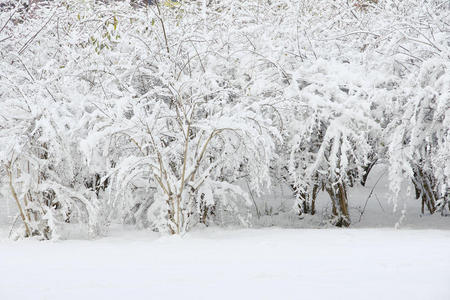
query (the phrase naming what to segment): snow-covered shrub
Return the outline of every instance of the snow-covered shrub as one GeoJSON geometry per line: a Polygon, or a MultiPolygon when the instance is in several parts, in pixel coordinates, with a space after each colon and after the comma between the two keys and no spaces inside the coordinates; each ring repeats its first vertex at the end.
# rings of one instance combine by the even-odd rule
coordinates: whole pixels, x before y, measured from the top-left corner
{"type": "MultiPolygon", "coordinates": [[[[420,2],[412,0],[395,3],[388,1],[358,1],[360,10],[344,2],[320,2],[313,5],[302,2],[297,11],[302,17],[300,21],[292,19],[296,6],[288,1],[284,2],[285,9],[275,10],[279,22],[271,38],[278,47],[264,47],[264,53],[281,71],[288,81],[288,86],[278,83],[277,88],[284,90],[285,101],[277,105],[284,118],[285,144],[279,147],[281,159],[276,164],[285,171],[283,177],[292,185],[299,200],[299,207],[302,212],[314,213],[315,198],[320,189],[326,189],[335,203],[346,202],[347,188],[360,181],[363,185],[373,165],[378,161],[384,162],[389,161],[392,187],[397,193],[400,186],[398,178],[402,178],[399,166],[404,160],[394,146],[395,131],[403,128],[417,133],[423,129],[419,122],[401,121],[404,117],[411,121],[412,115],[405,117],[405,111],[416,112],[418,106],[431,106],[419,96],[414,105],[410,98],[415,94],[436,94],[436,105],[437,120],[427,132],[440,136],[432,141],[416,140],[416,147],[427,147],[436,151],[433,160],[441,162],[425,173],[439,173],[440,184],[434,179],[437,175],[420,175],[420,171],[412,172],[415,185],[425,186],[423,177],[430,181],[429,185],[441,202],[445,202],[445,195],[449,179],[443,175],[448,164],[448,155],[442,154],[448,143],[448,126],[445,120],[445,113],[448,109],[448,86],[440,82],[448,82],[448,24],[444,21],[449,11],[449,4],[442,1],[420,2]],[[430,93],[430,86],[423,93],[416,90],[416,78],[431,57],[440,64],[438,77],[429,78],[422,88],[428,85],[433,87],[434,92],[430,93]],[[396,126],[401,122],[406,126],[396,126]]],[[[409,163],[413,169],[423,164],[423,156],[413,155],[409,163]]],[[[344,204],[339,213],[339,205],[334,204],[333,215],[348,217],[348,210],[344,204]]],[[[429,193],[417,193],[427,198],[429,193]]],[[[341,224],[342,217],[337,217],[337,223],[341,224]]],[[[405,137],[404,143],[409,143],[409,137],[405,137]]]]}
{"type": "Polygon", "coordinates": [[[391,164],[390,175],[392,180],[391,185],[394,192],[398,195],[403,179],[408,179],[412,181],[416,193],[416,197],[422,201],[422,214],[426,206],[429,213],[433,213],[439,209],[443,212],[448,209],[445,205],[450,179],[449,158],[450,138],[450,63],[439,59],[431,59],[424,61],[419,71],[411,74],[408,80],[408,86],[401,100],[398,117],[394,119],[390,129],[392,133],[389,146],[389,160],[391,164]]]}
{"type": "Polygon", "coordinates": [[[449,71],[450,51],[450,26],[446,20],[450,13],[450,3],[443,1],[431,1],[418,6],[413,0],[387,10],[395,19],[390,26],[391,30],[385,42],[379,45],[381,49],[392,56],[394,68],[393,73],[397,78],[391,92],[392,96],[385,99],[385,104],[391,111],[388,124],[385,129],[385,140],[387,145],[385,155],[389,162],[389,174],[394,201],[396,200],[405,179],[412,182],[416,193],[416,197],[422,201],[422,215],[426,207],[429,213],[433,213],[439,209],[443,214],[446,207],[446,202],[449,196],[449,139],[450,123],[449,119],[450,105],[450,75],[449,71]],[[402,14],[406,17],[399,19],[398,14],[402,14]]]}
{"type": "Polygon", "coordinates": [[[94,176],[107,174],[111,181],[109,188],[113,198],[103,199],[97,207],[106,221],[123,218],[127,221],[173,233],[184,232],[199,222],[205,223],[221,214],[227,214],[244,222],[248,215],[249,196],[239,187],[239,177],[246,176],[255,192],[269,184],[269,166],[274,153],[274,139],[278,139],[278,131],[269,115],[274,114],[269,99],[259,98],[241,91],[248,80],[240,74],[247,72],[243,66],[240,40],[235,44],[229,40],[236,38],[216,13],[217,8],[207,9],[200,5],[192,4],[177,8],[157,6],[144,9],[134,9],[126,3],[117,3],[112,6],[87,4],[71,1],[67,6],[58,10],[64,17],[67,27],[60,23],[59,28],[64,30],[56,40],[64,39],[65,52],[58,61],[60,77],[73,79],[76,92],[61,91],[67,102],[76,97],[84,116],[74,116],[74,123],[86,122],[77,132],[77,139],[70,140],[79,152],[83,170],[94,176]],[[207,23],[204,17],[207,14],[216,21],[207,23]]]}
{"type": "Polygon", "coordinates": [[[95,114],[80,91],[89,90],[88,83],[74,79],[74,70],[67,65],[68,61],[77,59],[79,45],[71,40],[73,33],[71,20],[65,18],[66,7],[53,7],[41,8],[38,16],[24,20],[14,25],[5,26],[2,33],[8,36],[0,45],[0,109],[1,113],[0,140],[1,147],[0,160],[7,177],[2,187],[7,190],[17,204],[24,227],[24,236],[39,236],[47,239],[58,237],[58,225],[65,222],[80,222],[88,224],[90,236],[98,235],[102,230],[98,197],[100,185],[92,180],[97,175],[87,167],[86,160],[79,143],[89,130],[95,114]]]}
{"type": "Polygon", "coordinates": [[[284,141],[278,147],[279,158],[273,167],[274,173],[292,186],[298,200],[298,206],[302,213],[315,213],[315,199],[320,190],[325,190],[329,193],[332,205],[333,223],[342,226],[348,226],[350,222],[348,208],[347,189],[363,179],[375,161],[380,126],[373,120],[371,104],[375,89],[368,82],[378,75],[368,72],[361,60],[363,50],[359,47],[360,39],[372,41],[372,35],[363,33],[361,38],[355,39],[352,33],[344,42],[339,38],[354,26],[358,23],[348,18],[353,16],[346,3],[314,3],[285,1],[274,5],[260,5],[258,8],[266,18],[256,19],[249,27],[245,37],[249,42],[252,53],[257,53],[261,58],[250,58],[263,68],[251,76],[256,77],[261,84],[257,87],[250,85],[259,97],[273,100],[276,117],[280,117],[284,141]],[[325,29],[323,23],[329,23],[325,29]],[[279,24],[274,27],[268,24],[279,24]],[[298,15],[302,16],[299,23],[298,15]]]}
{"type": "MultiPolygon", "coordinates": [[[[347,70],[340,69],[341,65],[336,63],[333,67],[329,61],[317,61],[309,68],[301,68],[294,74],[291,89],[286,91],[286,96],[292,98],[292,104],[287,144],[289,148],[289,159],[288,170],[290,178],[299,199],[299,207],[302,213],[315,213],[315,200],[319,190],[325,190],[330,196],[332,207],[332,212],[335,217],[334,223],[339,226],[346,226],[350,224],[347,192],[349,188],[360,181],[364,173],[364,166],[370,164],[369,158],[372,151],[370,136],[380,128],[370,117],[370,104],[365,96],[357,78],[348,75],[347,71],[353,65],[347,65],[347,70]]],[[[357,66],[355,72],[359,71],[357,66]]]]}
{"type": "Polygon", "coordinates": [[[20,207],[26,235],[55,237],[60,225],[70,221],[88,224],[93,235],[103,232],[110,222],[120,221],[171,233],[183,233],[199,223],[220,223],[226,219],[248,223],[250,200],[241,187],[247,180],[252,191],[259,193],[274,179],[287,182],[293,187],[301,212],[314,214],[316,194],[323,190],[330,195],[334,223],[343,226],[350,224],[348,190],[356,184],[364,183],[375,161],[389,162],[392,188],[396,195],[403,179],[413,180],[419,196],[431,212],[444,208],[448,189],[448,93],[449,30],[446,21],[450,5],[442,1],[309,1],[153,1],[151,5],[135,5],[136,1],[98,1],[60,0],[38,5],[15,16],[8,8],[0,14],[0,173],[2,195],[8,194],[20,207]]]}

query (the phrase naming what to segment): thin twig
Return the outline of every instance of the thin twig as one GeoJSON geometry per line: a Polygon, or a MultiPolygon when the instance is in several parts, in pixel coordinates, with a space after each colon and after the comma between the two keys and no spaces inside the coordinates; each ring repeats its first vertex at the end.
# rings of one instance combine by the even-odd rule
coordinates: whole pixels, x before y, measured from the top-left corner
{"type": "Polygon", "coordinates": [[[248,188],[249,193],[251,197],[256,210],[257,216],[259,220],[261,216],[261,215],[258,207],[255,200],[252,192],[247,179],[245,179],[246,184],[248,188]]]}
{"type": "Polygon", "coordinates": [[[156,3],[157,8],[158,12],[158,18],[160,21],[162,28],[165,41],[166,49],[168,54],[170,54],[170,50],[169,48],[167,36],[165,26],[163,20],[161,16],[160,6],[159,5],[159,1],[157,0],[156,3]]]}
{"type": "Polygon", "coordinates": [[[25,43],[19,51],[18,53],[20,54],[24,53],[23,52],[28,46],[37,36],[47,25],[51,20],[53,18],[57,11],[55,9],[55,11],[41,28],[25,43]]]}
{"type": "Polygon", "coordinates": [[[377,200],[379,205],[383,212],[385,212],[385,211],[382,205],[381,204],[381,203],[376,193],[374,193],[374,197],[375,196],[377,200]]]}
{"type": "Polygon", "coordinates": [[[375,188],[383,176],[385,175],[386,171],[384,171],[379,177],[374,185],[371,190],[367,199],[366,200],[365,204],[362,211],[360,215],[359,221],[357,222],[360,222],[364,213],[369,200],[371,197],[375,188]]]}

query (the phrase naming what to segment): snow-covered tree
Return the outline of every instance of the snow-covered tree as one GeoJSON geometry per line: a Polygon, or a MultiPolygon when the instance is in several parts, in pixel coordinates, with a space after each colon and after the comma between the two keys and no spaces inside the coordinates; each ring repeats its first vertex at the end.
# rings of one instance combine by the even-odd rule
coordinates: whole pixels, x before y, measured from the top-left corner
{"type": "Polygon", "coordinates": [[[292,97],[292,104],[288,136],[289,157],[288,172],[298,198],[301,212],[314,214],[316,196],[320,190],[325,190],[330,196],[332,207],[332,213],[335,218],[334,223],[339,226],[346,226],[350,225],[348,199],[348,189],[360,181],[364,173],[364,166],[368,165],[372,149],[370,142],[370,137],[379,127],[370,117],[370,104],[361,89],[351,76],[346,76],[347,72],[339,72],[339,63],[333,68],[329,62],[322,61],[314,63],[311,67],[297,70],[293,79],[294,84],[286,92],[286,97],[292,97]]]}
{"type": "Polygon", "coordinates": [[[172,233],[184,232],[199,222],[206,223],[208,219],[224,212],[232,215],[237,213],[240,220],[245,222],[248,209],[244,208],[251,203],[246,193],[236,184],[239,176],[247,176],[253,189],[257,191],[269,183],[269,164],[274,155],[274,140],[278,134],[272,120],[265,116],[272,110],[266,101],[241,92],[242,79],[235,74],[240,71],[237,56],[230,54],[229,36],[220,23],[206,23],[203,18],[193,18],[205,8],[194,6],[185,7],[182,17],[177,10],[165,10],[163,15],[153,15],[151,23],[152,28],[142,31],[149,18],[145,11],[133,12],[132,22],[127,18],[118,18],[118,30],[121,36],[111,50],[107,49],[102,50],[102,70],[109,74],[118,74],[103,82],[109,92],[107,100],[98,101],[98,105],[105,114],[105,125],[90,134],[96,136],[113,137],[118,161],[111,175],[118,184],[115,188],[119,198],[127,208],[126,218],[137,215],[155,229],[172,233]],[[193,20],[197,22],[198,29],[186,32],[175,30],[178,26],[185,29],[193,20]],[[147,195],[143,198],[135,195],[144,189],[147,195]],[[243,212],[237,208],[245,203],[243,212]],[[126,55],[115,52],[120,48],[126,55]]]}
{"type": "Polygon", "coordinates": [[[450,8],[446,1],[309,1],[152,1],[152,5],[136,5],[136,1],[96,1],[64,0],[41,2],[26,10],[21,4],[2,7],[0,16],[0,177],[2,193],[17,203],[24,235],[54,238],[65,222],[87,224],[92,235],[104,233],[109,223],[120,221],[171,233],[183,233],[199,223],[248,222],[252,216],[249,198],[242,187],[248,181],[251,192],[261,193],[273,179],[286,181],[293,187],[300,212],[315,214],[316,195],[322,190],[330,195],[332,223],[341,226],[350,225],[349,189],[365,181],[375,163],[388,163],[394,195],[398,194],[403,182],[412,182],[425,207],[432,213],[438,210],[444,213],[448,203],[449,101],[449,32],[447,19],[450,8]]]}
{"type": "Polygon", "coordinates": [[[86,88],[87,83],[73,80],[73,69],[67,68],[66,64],[80,47],[70,39],[72,33],[70,19],[65,19],[66,9],[59,7],[40,8],[40,16],[23,20],[14,25],[5,26],[2,33],[8,36],[0,45],[1,66],[0,71],[1,99],[0,103],[1,119],[0,131],[1,147],[0,161],[6,178],[4,188],[16,203],[22,220],[25,236],[40,236],[47,239],[57,237],[58,224],[65,222],[82,222],[88,224],[90,234],[94,236],[101,232],[98,195],[100,191],[100,184],[95,179],[96,173],[90,172],[79,145],[80,140],[89,130],[91,118],[95,119],[95,115],[79,92],[86,88]]]}
{"type": "Polygon", "coordinates": [[[431,59],[423,62],[419,72],[411,74],[407,81],[408,87],[403,95],[399,108],[400,114],[393,122],[390,129],[391,135],[389,151],[391,186],[395,194],[399,193],[403,179],[408,179],[412,181],[416,194],[416,198],[421,199],[423,214],[426,206],[429,213],[433,214],[437,209],[444,213],[448,201],[449,171],[450,123],[450,77],[448,60],[431,59]]]}

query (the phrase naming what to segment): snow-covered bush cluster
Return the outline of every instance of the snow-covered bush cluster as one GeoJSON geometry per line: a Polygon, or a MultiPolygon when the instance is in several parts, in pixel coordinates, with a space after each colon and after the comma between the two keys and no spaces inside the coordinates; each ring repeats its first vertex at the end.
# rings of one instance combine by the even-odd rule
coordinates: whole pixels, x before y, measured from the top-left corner
{"type": "Polygon", "coordinates": [[[252,193],[263,193],[274,180],[289,183],[297,199],[296,211],[301,214],[314,214],[317,193],[323,190],[329,194],[332,205],[331,222],[339,226],[350,226],[348,190],[356,185],[363,184],[373,165],[379,161],[388,162],[394,201],[403,183],[412,183],[425,211],[445,213],[448,207],[450,168],[450,5],[449,1],[389,0],[370,1],[250,0],[161,1],[142,6],[138,1],[59,0],[39,3],[24,9],[21,3],[4,7],[0,18],[0,193],[17,204],[22,225],[16,235],[57,238],[60,226],[66,222],[86,224],[92,236],[101,234],[116,220],[163,232],[184,233],[197,224],[237,222],[250,224],[252,216],[251,201],[242,183],[247,182],[252,193]]]}

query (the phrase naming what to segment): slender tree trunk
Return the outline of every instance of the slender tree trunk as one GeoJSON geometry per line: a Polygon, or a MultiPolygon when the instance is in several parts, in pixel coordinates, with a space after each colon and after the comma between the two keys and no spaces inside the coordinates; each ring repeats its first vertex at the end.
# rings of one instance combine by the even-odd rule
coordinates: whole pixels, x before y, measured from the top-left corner
{"type": "Polygon", "coordinates": [[[11,193],[13,197],[16,202],[17,206],[19,210],[20,215],[25,227],[26,232],[26,236],[29,237],[31,236],[31,232],[29,226],[28,227],[29,220],[27,220],[26,216],[23,209],[17,194],[14,187],[12,179],[12,171],[10,170],[8,171],[9,179],[9,184],[11,193]]]}
{"type": "Polygon", "coordinates": [[[335,223],[336,226],[341,227],[348,227],[350,224],[350,219],[348,207],[348,201],[347,197],[346,188],[343,183],[337,183],[335,187],[330,187],[326,188],[331,200],[332,204],[332,213],[337,220],[335,223]]]}
{"type": "Polygon", "coordinates": [[[430,175],[422,170],[419,166],[415,168],[413,182],[416,194],[416,199],[421,199],[421,213],[424,215],[426,206],[430,214],[434,214],[437,208],[436,206],[437,200],[439,197],[437,189],[434,178],[430,175]]]}
{"type": "Polygon", "coordinates": [[[297,189],[293,187],[294,191],[294,194],[298,197],[300,204],[299,202],[298,206],[300,210],[300,214],[304,214],[302,213],[308,214],[315,215],[316,212],[315,207],[315,203],[319,187],[318,185],[314,185],[314,186],[311,192],[300,193],[296,191],[297,189]]]}

